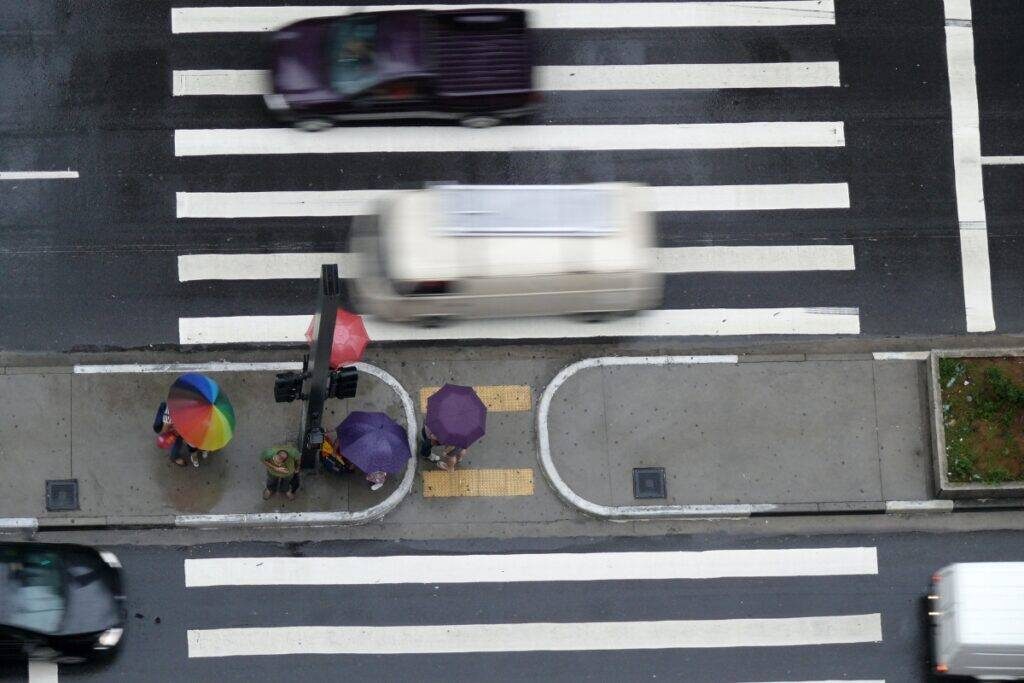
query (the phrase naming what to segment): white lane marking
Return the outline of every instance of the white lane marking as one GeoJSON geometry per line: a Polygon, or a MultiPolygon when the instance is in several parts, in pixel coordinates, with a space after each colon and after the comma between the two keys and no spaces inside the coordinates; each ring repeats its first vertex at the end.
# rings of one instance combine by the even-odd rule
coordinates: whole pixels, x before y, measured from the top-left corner
{"type": "MultiPolygon", "coordinates": [[[[825,62],[690,64],[539,66],[534,68],[535,87],[542,91],[617,90],[652,90],[840,87],[839,62],[825,62]]],[[[174,70],[173,75],[173,96],[198,96],[213,95],[236,96],[261,95],[272,92],[267,70],[174,70]]]]}
{"type": "Polygon", "coordinates": [[[967,332],[981,332],[995,330],[982,171],[978,100],[975,69],[973,31],[970,25],[970,3],[963,0],[944,0],[946,20],[968,21],[968,25],[945,25],[950,94],[954,166],[967,332]]]}
{"type": "Polygon", "coordinates": [[[622,150],[717,149],[795,147],[840,147],[844,145],[843,122],[819,122],[770,122],[687,124],[498,126],[486,129],[470,129],[458,126],[365,127],[357,130],[337,128],[313,134],[289,128],[221,129],[199,129],[175,130],[175,156],[291,154],[320,154],[430,152],[484,152],[622,150]]]}
{"type": "Polygon", "coordinates": [[[660,248],[656,250],[657,271],[663,273],[738,272],[830,271],[846,271],[855,270],[853,245],[799,245],[795,246],[727,246],[660,248]]]}
{"type": "Polygon", "coordinates": [[[349,585],[631,580],[708,579],[734,577],[781,577],[878,574],[877,553],[874,547],[724,550],[696,552],[638,552],[393,556],[361,557],[243,557],[201,559],[186,559],[184,564],[186,587],[280,585],[349,585]]]}
{"type": "Polygon", "coordinates": [[[830,680],[814,681],[793,681],[789,682],[781,681],[775,681],[770,683],[887,683],[884,679],[867,680],[835,679],[828,679],[830,680]]]}
{"type": "MultiPolygon", "coordinates": [[[[376,341],[495,339],[535,339],[678,336],[815,335],[860,334],[858,308],[762,308],[757,309],[708,309],[647,311],[632,317],[596,323],[581,322],[561,317],[522,318],[456,321],[444,327],[426,328],[410,324],[381,321],[370,316],[363,317],[370,337],[376,341]]],[[[179,318],[179,340],[181,344],[278,343],[303,343],[311,315],[288,315],[284,316],[242,316],[179,318]]]]}
{"type": "Polygon", "coordinates": [[[931,353],[927,351],[908,351],[906,352],[873,352],[873,358],[876,360],[913,360],[918,361],[923,360],[927,360],[931,353]]]}
{"type": "Polygon", "coordinates": [[[983,156],[981,159],[981,163],[985,165],[1019,165],[1024,164],[1024,156],[983,156]]]}
{"type": "Polygon", "coordinates": [[[76,171],[67,171],[0,171],[0,180],[37,180],[60,179],[78,179],[80,174],[76,171]]]}
{"type": "Polygon", "coordinates": [[[178,277],[180,282],[207,280],[261,280],[284,279],[314,279],[320,277],[321,265],[327,263],[338,264],[339,277],[352,278],[358,274],[358,255],[350,253],[273,253],[269,254],[203,254],[178,256],[178,277]]]}
{"type": "MultiPolygon", "coordinates": [[[[834,0],[763,0],[739,2],[700,2],[546,3],[471,5],[386,5],[372,8],[376,10],[417,9],[455,9],[469,7],[500,7],[525,9],[530,12],[529,24],[535,29],[612,28],[659,28],[725,26],[831,25],[835,23],[834,0]]],[[[358,5],[335,5],[331,6],[229,7],[180,7],[171,9],[172,33],[257,32],[273,30],[285,24],[308,18],[343,14],[368,8],[358,5]]]]}
{"type": "MultiPolygon", "coordinates": [[[[380,190],[345,190],[339,191],[221,192],[176,192],[176,210],[178,218],[243,218],[266,217],[342,216],[370,215],[376,211],[376,203],[382,198],[398,191],[380,190]]],[[[796,183],[789,184],[685,186],[660,186],[644,188],[648,198],[648,210],[656,212],[684,211],[775,210],[804,209],[848,209],[850,205],[848,183],[796,183]]]]}
{"type": "Polygon", "coordinates": [[[29,683],[57,683],[59,679],[58,672],[58,665],[52,662],[36,661],[28,661],[28,679],[29,683]]]}
{"type": "Polygon", "coordinates": [[[335,627],[315,626],[189,630],[187,634],[189,658],[303,654],[435,654],[439,653],[626,650],[697,648],[803,646],[849,643],[876,643],[882,640],[880,614],[751,619],[558,623],[521,623],[335,627]]]}
{"type": "MultiPolygon", "coordinates": [[[[662,273],[827,271],[855,270],[853,245],[809,245],[804,246],[742,246],[674,247],[655,249],[656,271],[662,273]]],[[[322,263],[336,263],[339,267],[339,277],[355,278],[359,271],[359,256],[352,253],[303,253],[236,254],[191,254],[178,256],[178,278],[180,282],[211,280],[230,280],[314,279],[319,277],[322,263]]]]}
{"type": "Polygon", "coordinates": [[[74,365],[73,374],[137,374],[202,372],[278,372],[290,370],[299,370],[302,366],[302,362],[237,362],[216,361],[203,363],[136,364],[82,365],[74,365]]]}

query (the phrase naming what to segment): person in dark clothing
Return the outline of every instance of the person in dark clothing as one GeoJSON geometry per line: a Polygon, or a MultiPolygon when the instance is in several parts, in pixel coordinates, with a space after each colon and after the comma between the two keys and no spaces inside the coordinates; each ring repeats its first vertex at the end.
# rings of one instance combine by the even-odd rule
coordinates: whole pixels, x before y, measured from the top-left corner
{"type": "Polygon", "coordinates": [[[265,450],[261,455],[261,461],[268,470],[266,485],[262,499],[267,500],[276,493],[284,489],[287,498],[292,501],[300,485],[299,464],[300,452],[292,445],[281,445],[265,450]]]}

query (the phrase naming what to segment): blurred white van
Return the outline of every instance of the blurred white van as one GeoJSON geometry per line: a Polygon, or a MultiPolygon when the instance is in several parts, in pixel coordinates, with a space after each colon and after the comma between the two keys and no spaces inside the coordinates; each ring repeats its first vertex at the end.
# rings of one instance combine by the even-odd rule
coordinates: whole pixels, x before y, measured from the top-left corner
{"type": "Polygon", "coordinates": [[[1006,681],[1024,680],[1024,562],[984,562],[952,564],[933,574],[932,594],[928,596],[929,610],[932,626],[932,654],[935,673],[953,676],[968,676],[980,680],[1006,681]]]}
{"type": "Polygon", "coordinates": [[[357,310],[391,320],[439,324],[451,319],[572,314],[596,319],[656,307],[661,300],[662,276],[655,272],[655,237],[653,219],[645,209],[643,187],[625,182],[587,185],[504,186],[435,185],[422,190],[392,192],[381,202],[375,215],[354,221],[352,247],[359,255],[359,270],[354,288],[357,310]]]}

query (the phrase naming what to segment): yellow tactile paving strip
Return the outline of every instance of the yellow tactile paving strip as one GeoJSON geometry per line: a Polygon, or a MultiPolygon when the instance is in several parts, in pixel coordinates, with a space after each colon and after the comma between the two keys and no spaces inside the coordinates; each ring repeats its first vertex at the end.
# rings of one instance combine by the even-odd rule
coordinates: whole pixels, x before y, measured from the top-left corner
{"type": "MultiPolygon", "coordinates": [[[[528,411],[532,410],[532,392],[529,385],[483,385],[472,387],[490,412],[507,412],[528,411]]],[[[440,387],[422,387],[419,394],[421,414],[426,412],[428,398],[441,388],[440,387]]]]}
{"type": "Polygon", "coordinates": [[[528,496],[534,494],[534,482],[533,471],[530,467],[520,469],[462,469],[451,472],[438,470],[422,472],[423,490],[423,497],[489,497],[528,496]]]}

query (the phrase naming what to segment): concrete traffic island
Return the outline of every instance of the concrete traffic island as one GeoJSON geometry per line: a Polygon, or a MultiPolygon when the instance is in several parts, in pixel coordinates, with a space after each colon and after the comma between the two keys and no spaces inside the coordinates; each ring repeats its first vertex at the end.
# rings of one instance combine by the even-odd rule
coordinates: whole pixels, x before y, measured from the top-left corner
{"type": "Polygon", "coordinates": [[[812,359],[662,356],[588,359],[565,368],[544,391],[537,415],[541,469],[564,501],[591,515],[615,520],[812,513],[949,511],[953,503],[931,500],[928,421],[925,397],[925,364],[919,361],[840,357],[812,359]],[[634,498],[634,469],[664,468],[665,498],[634,498]]]}
{"type": "MultiPolygon", "coordinates": [[[[295,441],[302,404],[276,404],[273,399],[273,368],[252,370],[245,364],[232,368],[229,363],[222,372],[207,372],[226,390],[238,417],[235,437],[223,450],[212,454],[197,467],[176,467],[156,444],[151,425],[157,404],[166,397],[168,387],[187,366],[148,367],[130,366],[7,369],[0,379],[0,454],[7,474],[0,499],[0,514],[6,526],[27,528],[167,526],[212,527],[230,525],[354,524],[375,520],[396,506],[412,488],[416,461],[374,493],[360,475],[305,474],[295,500],[289,501],[281,494],[263,501],[265,471],[258,456],[268,446],[295,441]],[[78,510],[48,512],[45,493],[47,480],[78,480],[78,510]]],[[[356,399],[328,401],[324,424],[333,428],[351,410],[383,411],[408,428],[410,448],[415,447],[415,416],[411,399],[394,377],[375,367],[360,363],[360,387],[356,399]]]]}

